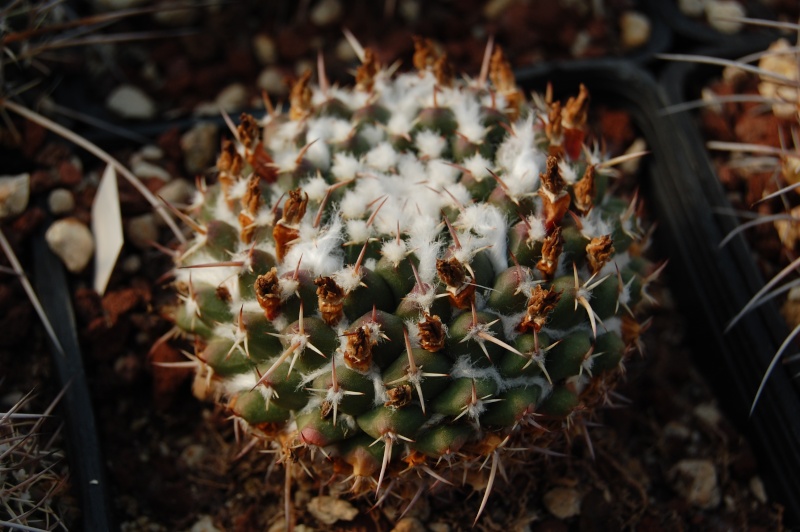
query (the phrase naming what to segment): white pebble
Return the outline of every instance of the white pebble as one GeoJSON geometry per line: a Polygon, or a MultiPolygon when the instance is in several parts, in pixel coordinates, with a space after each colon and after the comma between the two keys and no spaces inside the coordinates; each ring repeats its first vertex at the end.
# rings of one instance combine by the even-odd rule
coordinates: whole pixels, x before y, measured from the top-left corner
{"type": "Polygon", "coordinates": [[[158,191],[158,195],[167,202],[173,205],[178,205],[187,203],[194,193],[195,189],[189,182],[184,179],[175,179],[161,187],[158,191]]]}
{"type": "Polygon", "coordinates": [[[268,67],[260,72],[256,83],[258,87],[263,90],[272,95],[284,95],[288,93],[288,89],[284,81],[284,75],[281,70],[275,67],[268,67]]]}
{"type": "Polygon", "coordinates": [[[346,500],[330,496],[319,496],[311,499],[307,506],[308,511],[318,520],[324,524],[331,525],[341,520],[346,521],[352,521],[358,514],[358,510],[346,500]]]}
{"type": "Polygon", "coordinates": [[[74,196],[70,190],[63,188],[56,188],[49,193],[48,200],[48,207],[51,213],[55,216],[62,216],[71,212],[75,206],[74,196]]]}
{"type": "Polygon", "coordinates": [[[128,242],[140,249],[149,249],[152,242],[158,241],[158,227],[156,223],[154,214],[149,213],[131,218],[126,222],[126,233],[128,242]]]}
{"type": "Polygon", "coordinates": [[[692,505],[705,509],[712,509],[718,506],[721,500],[721,496],[717,480],[716,469],[711,461],[702,459],[685,459],[677,463],[670,471],[670,475],[674,489],[692,505]]]}
{"type": "Polygon", "coordinates": [[[704,0],[679,0],[678,3],[680,11],[685,15],[689,17],[697,17],[702,15],[704,10],[705,4],[704,0]]]}
{"type": "Polygon", "coordinates": [[[571,488],[561,487],[556,487],[546,493],[543,498],[543,502],[547,510],[554,516],[559,519],[566,519],[580,514],[581,496],[577,490],[571,488]]]}
{"type": "Polygon", "coordinates": [[[194,175],[203,172],[214,163],[217,149],[218,126],[210,123],[200,123],[185,133],[181,138],[181,146],[183,151],[185,168],[190,175],[194,175]]]}
{"type": "Polygon", "coordinates": [[[140,159],[131,162],[131,170],[136,177],[143,178],[151,178],[155,177],[164,181],[170,181],[172,177],[165,169],[157,165],[142,159],[140,159]]]}
{"type": "Polygon", "coordinates": [[[108,109],[122,118],[131,119],[152,119],[156,114],[156,106],[150,97],[139,88],[129,85],[120,85],[110,93],[106,101],[106,105],[108,109]]]}
{"type": "Polygon", "coordinates": [[[277,60],[278,54],[277,47],[273,39],[268,35],[261,33],[254,36],[252,43],[254,53],[257,60],[261,65],[267,65],[275,63],[277,60]]]}
{"type": "Polygon", "coordinates": [[[141,268],[142,264],[142,260],[139,254],[132,254],[123,259],[120,266],[123,272],[127,274],[134,274],[138,272],[141,268]]]}
{"type": "Polygon", "coordinates": [[[313,24],[317,26],[324,26],[337,22],[341,16],[342,12],[342,6],[340,0],[321,0],[312,10],[310,14],[310,19],[313,24]]]}
{"type": "Polygon", "coordinates": [[[633,11],[626,11],[620,16],[621,40],[624,49],[628,50],[640,47],[647,43],[650,38],[651,32],[651,21],[647,16],[639,12],[633,11]]]}
{"type": "Polygon", "coordinates": [[[0,219],[15,216],[22,213],[28,204],[30,193],[30,174],[25,173],[14,176],[0,176],[0,219]]]}
{"type": "Polygon", "coordinates": [[[743,6],[736,1],[730,0],[709,0],[705,6],[706,16],[711,27],[722,33],[729,34],[737,33],[744,25],[741,21],[729,19],[739,19],[746,16],[746,12],[743,6]]]}
{"type": "Polygon", "coordinates": [[[232,113],[245,107],[247,103],[247,90],[243,84],[239,83],[235,83],[230,85],[229,85],[220,91],[215,100],[216,105],[220,108],[229,113],[232,113]]]}
{"type": "Polygon", "coordinates": [[[78,273],[85,269],[94,252],[94,243],[92,234],[88,227],[80,221],[74,218],[66,218],[54,222],[47,230],[45,238],[50,248],[62,261],[70,272],[78,273]]]}

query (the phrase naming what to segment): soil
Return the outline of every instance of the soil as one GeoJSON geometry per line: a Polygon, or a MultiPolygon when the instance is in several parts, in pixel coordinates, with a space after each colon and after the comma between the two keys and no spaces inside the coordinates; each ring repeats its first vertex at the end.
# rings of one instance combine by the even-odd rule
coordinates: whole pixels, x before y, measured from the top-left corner
{"type": "MultiPolygon", "coordinates": [[[[508,479],[500,481],[476,530],[731,530],[781,530],[784,510],[763,489],[757,458],[740,432],[727,421],[723,409],[691,361],[697,356],[685,336],[686,324],[671,301],[669,269],[656,293],[660,303],[645,339],[644,357],[632,360],[613,404],[598,413],[591,441],[565,442],[557,449],[564,457],[545,455],[522,467],[507,467],[508,479]]],[[[188,371],[157,365],[184,360],[179,343],[158,341],[171,327],[158,311],[171,296],[167,282],[172,260],[159,250],[127,242],[104,297],[93,291],[89,272],[70,276],[72,299],[111,485],[113,511],[123,530],[283,530],[283,469],[270,456],[251,448],[222,409],[193,399],[188,371]]],[[[483,20],[480,2],[463,2],[446,10],[419,13],[415,25],[398,23],[377,28],[368,9],[343,13],[329,26],[313,26],[293,12],[255,16],[240,4],[224,4],[224,10],[191,22],[204,30],[201,34],[125,47],[98,64],[117,64],[107,82],[93,83],[82,98],[99,99],[123,78],[144,89],[167,116],[181,115],[218,96],[219,91],[235,79],[251,87],[262,68],[250,44],[257,33],[274,35],[278,53],[275,63],[282,73],[294,74],[300,61],[313,61],[309,35],[319,35],[327,51],[340,41],[341,20],[386,56],[409,56],[412,33],[435,34],[463,71],[477,72],[487,33],[495,30],[517,66],[562,53],[562,42],[536,48],[513,9],[493,21],[483,20]],[[158,84],[147,79],[148,65],[156,65],[158,84]]],[[[71,215],[87,223],[102,165],[31,123],[13,119],[22,139],[3,136],[3,158],[10,172],[32,172],[31,199],[25,213],[0,225],[27,272],[32,271],[31,242],[48,223],[47,196],[56,187],[72,191],[76,205],[71,215]]],[[[396,526],[394,522],[408,501],[396,501],[372,510],[373,501],[339,497],[341,516],[356,508],[354,520],[327,525],[308,509],[321,503],[319,485],[297,473],[292,495],[296,522],[311,530],[469,530],[482,497],[482,485],[426,493],[396,526]]],[[[58,391],[42,327],[17,278],[1,270],[0,281],[0,396],[38,389],[43,407],[58,391]]],[[[598,105],[593,121],[595,128],[619,154],[638,136],[625,112],[598,105]]],[[[176,179],[192,179],[180,140],[183,131],[169,127],[151,141],[162,150],[153,162],[176,179]]],[[[149,205],[124,181],[119,182],[124,223],[149,212],[149,205]]],[[[572,34],[598,24],[571,15],[545,26],[572,34]]],[[[140,148],[134,143],[114,141],[113,154],[128,163],[140,148]]],[[[80,61],[66,61],[59,72],[73,83],[84,67],[80,61]]],[[[620,52],[612,39],[602,40],[588,55],[606,55],[620,52]]],[[[142,180],[154,192],[166,185],[160,178],[142,180]]],[[[65,491],[59,502],[74,508],[74,499],[65,491]]],[[[159,242],[169,242],[169,231],[159,226],[159,242]]],[[[130,29],[145,22],[129,19],[130,29]]],[[[9,267],[6,257],[0,257],[0,266],[9,267]]],[[[335,73],[336,61],[326,59],[335,73]]],[[[74,516],[70,528],[80,528],[74,516]]],[[[333,76],[346,77],[344,68],[333,76]]]]}

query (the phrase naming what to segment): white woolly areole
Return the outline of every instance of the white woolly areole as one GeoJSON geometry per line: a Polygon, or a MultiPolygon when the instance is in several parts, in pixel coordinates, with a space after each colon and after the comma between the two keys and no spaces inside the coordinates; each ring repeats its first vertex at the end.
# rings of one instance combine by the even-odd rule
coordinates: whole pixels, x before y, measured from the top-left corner
{"type": "Polygon", "coordinates": [[[338,286],[342,288],[345,293],[349,293],[351,292],[360,286],[363,275],[363,270],[356,271],[354,266],[348,266],[332,274],[332,277],[338,286]]]}
{"type": "Polygon", "coordinates": [[[602,219],[599,209],[593,209],[587,216],[581,217],[580,222],[582,227],[581,234],[588,239],[599,237],[611,234],[613,229],[612,225],[602,219]]]}
{"type": "Polygon", "coordinates": [[[398,158],[398,154],[392,146],[387,142],[382,142],[369,151],[365,156],[365,163],[370,167],[376,170],[383,172],[389,171],[397,162],[398,158]]]}
{"type": "Polygon", "coordinates": [[[446,140],[437,132],[427,129],[417,132],[415,139],[415,143],[420,157],[437,158],[440,156],[446,145],[446,140]]]}
{"type": "Polygon", "coordinates": [[[462,165],[478,182],[490,176],[489,168],[493,170],[493,162],[487,159],[480,154],[476,153],[462,162],[462,165]]]}
{"type": "Polygon", "coordinates": [[[381,254],[395,267],[404,260],[408,252],[406,244],[404,240],[391,239],[384,242],[381,248],[381,254]]]}
{"type": "Polygon", "coordinates": [[[371,124],[361,127],[359,134],[362,139],[367,142],[369,146],[374,147],[383,141],[386,137],[384,130],[378,127],[371,124]]]}
{"type": "Polygon", "coordinates": [[[371,236],[371,231],[367,224],[366,220],[360,219],[347,219],[346,224],[348,238],[348,242],[359,244],[366,242],[371,236]]]}
{"type": "Polygon", "coordinates": [[[528,233],[528,237],[531,242],[539,242],[543,241],[547,234],[546,232],[544,219],[536,215],[531,215],[526,218],[529,226],[528,233]]]}
{"type": "Polygon", "coordinates": [[[333,164],[330,170],[333,176],[339,181],[345,181],[354,179],[356,177],[357,173],[363,170],[363,164],[353,154],[349,153],[337,152],[333,157],[333,164]]]}
{"type": "Polygon", "coordinates": [[[224,394],[230,396],[239,393],[251,390],[255,387],[258,379],[255,373],[249,372],[237,374],[223,380],[224,394]]]}
{"type": "MultiPolygon", "coordinates": [[[[497,207],[486,203],[470,205],[463,210],[457,221],[458,227],[478,237],[468,240],[473,247],[473,251],[483,247],[488,247],[487,251],[496,272],[503,272],[508,267],[507,254],[507,238],[508,225],[504,216],[497,207]]],[[[463,240],[461,245],[467,247],[463,240]]]]}
{"type": "Polygon", "coordinates": [[[563,158],[558,164],[559,173],[562,178],[567,184],[571,185],[575,183],[579,178],[578,178],[575,166],[571,164],[563,158]]]}
{"type": "Polygon", "coordinates": [[[304,182],[300,186],[307,195],[310,202],[321,202],[323,199],[329,187],[328,183],[319,175],[309,178],[304,182]]]}
{"type": "Polygon", "coordinates": [[[279,268],[279,273],[283,274],[289,271],[293,271],[297,264],[302,258],[302,268],[311,272],[313,276],[327,276],[340,269],[343,263],[343,257],[341,246],[343,242],[342,233],[343,225],[340,217],[334,216],[329,225],[321,230],[315,229],[308,224],[301,225],[301,238],[289,250],[279,268]]]}
{"type": "Polygon", "coordinates": [[[458,132],[466,138],[470,142],[474,144],[479,144],[483,143],[487,128],[483,124],[483,115],[480,103],[468,95],[456,99],[455,97],[451,108],[455,116],[458,126],[458,132]]]}

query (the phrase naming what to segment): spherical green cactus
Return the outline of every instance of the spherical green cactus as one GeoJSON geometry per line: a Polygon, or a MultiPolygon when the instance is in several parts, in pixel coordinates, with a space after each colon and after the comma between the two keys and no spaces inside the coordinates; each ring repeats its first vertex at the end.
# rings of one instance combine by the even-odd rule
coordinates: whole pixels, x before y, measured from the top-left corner
{"type": "Polygon", "coordinates": [[[221,401],[268,447],[311,470],[352,480],[355,493],[419,488],[429,482],[460,484],[468,471],[484,467],[489,479],[484,505],[503,453],[544,444],[561,431],[585,431],[581,419],[606,398],[626,357],[638,341],[638,315],[655,268],[641,255],[645,237],[633,204],[607,193],[614,170],[584,144],[589,93],[585,88],[563,105],[546,97],[527,103],[498,47],[477,80],[455,80],[443,55],[419,38],[414,59],[417,71],[399,74],[377,63],[370,50],[363,50],[353,90],[328,85],[322,74],[319,86],[311,87],[308,74],[294,84],[288,114],[271,109],[261,121],[243,115],[234,141],[223,143],[216,184],[201,188],[187,215],[197,234],[177,260],[175,284],[181,296],[172,316],[178,327],[196,340],[197,394],[221,401]]]}

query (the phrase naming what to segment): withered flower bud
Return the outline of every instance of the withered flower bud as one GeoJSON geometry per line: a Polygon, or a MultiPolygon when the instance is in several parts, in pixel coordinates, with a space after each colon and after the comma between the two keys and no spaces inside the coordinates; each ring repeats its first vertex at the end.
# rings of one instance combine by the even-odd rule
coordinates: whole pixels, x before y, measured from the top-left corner
{"type": "Polygon", "coordinates": [[[386,392],[389,399],[384,404],[385,407],[401,408],[411,403],[413,398],[411,385],[403,384],[394,388],[388,389],[386,392]]]}
{"type": "Polygon", "coordinates": [[[368,371],[372,363],[372,347],[374,343],[370,340],[370,336],[366,326],[357,328],[354,332],[347,334],[347,345],[344,351],[344,360],[347,367],[359,371],[364,372],[368,371]]]}
{"type": "Polygon", "coordinates": [[[422,321],[418,321],[419,337],[420,346],[427,351],[434,352],[441,350],[444,346],[445,342],[445,335],[443,326],[440,318],[436,315],[432,315],[425,313],[422,321]]]}
{"type": "Polygon", "coordinates": [[[447,259],[437,259],[436,264],[437,273],[442,281],[449,288],[458,289],[462,287],[466,280],[466,270],[462,264],[454,257],[447,259]]]}
{"type": "Polygon", "coordinates": [[[356,82],[356,89],[366,92],[371,91],[374,85],[375,77],[380,70],[380,66],[374,53],[370,48],[364,48],[364,60],[357,70],[355,78],[356,82]]]}
{"type": "Polygon", "coordinates": [[[553,310],[561,298],[562,292],[557,292],[552,288],[544,289],[541,284],[536,284],[531,292],[531,296],[527,304],[526,313],[519,325],[517,326],[517,330],[521,332],[539,332],[546,322],[549,315],[553,310]]]}
{"type": "Polygon", "coordinates": [[[255,118],[251,115],[243,112],[240,116],[240,123],[237,129],[237,136],[247,151],[252,150],[255,145],[260,141],[261,135],[261,131],[255,118]]]}
{"type": "Polygon", "coordinates": [[[612,240],[610,235],[606,235],[599,237],[595,237],[587,244],[586,249],[589,271],[593,274],[597,273],[609,260],[614,251],[612,240]]]}
{"type": "Polygon", "coordinates": [[[415,68],[420,71],[424,71],[433,66],[439,56],[431,39],[415,35],[413,38],[415,50],[412,61],[415,68]]]}
{"type": "Polygon", "coordinates": [[[556,227],[552,233],[545,237],[542,248],[542,256],[536,266],[542,273],[546,279],[552,279],[555,273],[558,263],[558,261],[563,249],[563,240],[560,227],[556,227]]]}
{"type": "Polygon", "coordinates": [[[581,214],[585,215],[589,213],[593,207],[594,197],[596,193],[595,174],[595,165],[588,165],[582,178],[573,185],[574,199],[575,207],[581,214]]]}
{"type": "Polygon", "coordinates": [[[259,305],[264,311],[266,318],[271,321],[278,317],[280,310],[281,300],[280,296],[281,292],[278,280],[277,270],[274,266],[271,270],[264,274],[258,276],[254,284],[255,294],[259,305]]]}
{"type": "Polygon", "coordinates": [[[298,79],[292,87],[290,94],[290,111],[289,115],[291,120],[302,120],[308,116],[312,110],[312,92],[308,85],[312,74],[311,70],[306,70],[304,74],[298,79]]]}
{"type": "Polygon", "coordinates": [[[433,71],[438,84],[439,85],[445,87],[452,87],[455,76],[452,65],[449,61],[446,54],[443,53],[435,62],[433,66],[433,71]]]}
{"type": "Polygon", "coordinates": [[[584,128],[587,122],[589,101],[589,92],[585,85],[581,84],[579,90],[579,94],[568,99],[563,111],[563,118],[564,126],[568,128],[579,129],[584,128]]]}
{"type": "Polygon", "coordinates": [[[345,295],[343,289],[330,277],[318,277],[314,282],[317,287],[318,306],[324,322],[330,326],[336,326],[343,316],[343,300],[345,295]]]}

